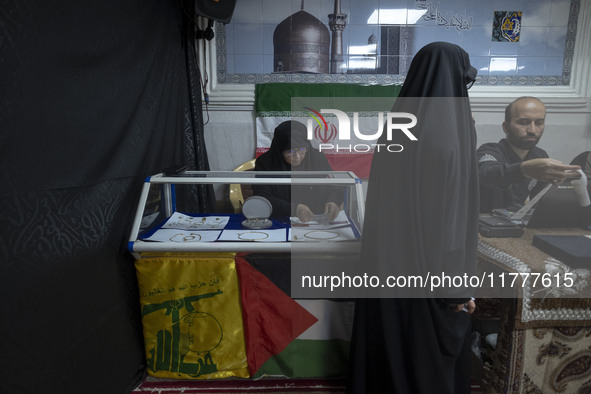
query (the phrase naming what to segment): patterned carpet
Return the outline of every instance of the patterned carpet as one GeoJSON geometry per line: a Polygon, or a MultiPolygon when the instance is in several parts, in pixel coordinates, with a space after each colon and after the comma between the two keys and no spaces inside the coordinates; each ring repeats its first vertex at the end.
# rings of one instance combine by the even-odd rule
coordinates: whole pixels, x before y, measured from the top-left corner
{"type": "Polygon", "coordinates": [[[133,394],[145,394],[152,393],[165,394],[181,393],[185,394],[202,393],[220,393],[231,394],[238,393],[242,394],[247,393],[264,393],[268,394],[277,393],[344,393],[345,389],[345,384],[344,380],[338,379],[270,379],[248,380],[244,379],[218,380],[183,380],[163,379],[155,378],[148,376],[139,387],[132,391],[133,394]]]}
{"type": "MultiPolygon", "coordinates": [[[[197,380],[193,381],[187,380],[183,380],[161,379],[148,376],[131,394],[168,394],[181,393],[185,394],[208,393],[239,394],[251,393],[256,394],[260,393],[271,394],[287,393],[296,394],[302,393],[311,394],[323,394],[327,393],[336,394],[340,394],[345,393],[345,382],[341,379],[262,379],[254,381],[248,380],[197,380]]],[[[472,385],[472,393],[483,393],[478,382],[474,381],[472,385]]]]}

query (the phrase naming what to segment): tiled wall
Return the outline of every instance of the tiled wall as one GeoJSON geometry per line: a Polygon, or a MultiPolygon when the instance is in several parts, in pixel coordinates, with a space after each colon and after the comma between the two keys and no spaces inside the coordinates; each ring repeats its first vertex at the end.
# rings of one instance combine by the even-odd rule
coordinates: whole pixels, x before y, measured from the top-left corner
{"type": "MultiPolygon", "coordinates": [[[[570,72],[580,0],[463,0],[432,1],[414,0],[341,0],[342,12],[347,15],[347,24],[343,34],[343,48],[348,74],[290,74],[273,72],[273,32],[278,23],[301,9],[301,0],[238,0],[230,23],[226,25],[217,24],[216,39],[218,81],[223,83],[304,82],[392,83],[401,82],[412,57],[425,44],[435,41],[448,41],[462,46],[470,55],[472,64],[480,71],[477,84],[486,85],[549,86],[570,84],[570,72]],[[395,60],[399,67],[397,74],[384,74],[372,69],[351,71],[358,60],[367,60],[367,56],[355,53],[355,48],[366,46],[372,33],[378,40],[378,48],[382,46],[383,26],[368,21],[375,10],[403,9],[408,19],[422,11],[421,17],[414,23],[407,23],[399,28],[400,47],[395,59],[388,59],[378,50],[381,62],[395,60]],[[494,11],[522,11],[522,16],[518,42],[496,42],[492,40],[494,11]]],[[[328,14],[333,12],[334,0],[306,0],[303,9],[318,18],[328,27],[328,14]]]]}

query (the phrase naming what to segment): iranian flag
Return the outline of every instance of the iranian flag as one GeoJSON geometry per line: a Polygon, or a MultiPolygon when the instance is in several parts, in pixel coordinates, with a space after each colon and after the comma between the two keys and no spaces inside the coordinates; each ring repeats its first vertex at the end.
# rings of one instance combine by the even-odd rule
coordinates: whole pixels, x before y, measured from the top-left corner
{"type": "Polygon", "coordinates": [[[386,112],[390,111],[401,86],[396,85],[382,86],[365,86],[350,84],[305,84],[271,83],[255,85],[256,130],[257,140],[256,155],[257,157],[266,151],[270,146],[275,128],[281,123],[288,120],[299,121],[308,127],[308,134],[313,146],[326,155],[334,171],[351,171],[361,178],[368,178],[371,160],[377,139],[384,124],[386,112]],[[331,109],[340,112],[347,121],[348,130],[342,130],[343,124],[333,112],[323,110],[331,109]]]}

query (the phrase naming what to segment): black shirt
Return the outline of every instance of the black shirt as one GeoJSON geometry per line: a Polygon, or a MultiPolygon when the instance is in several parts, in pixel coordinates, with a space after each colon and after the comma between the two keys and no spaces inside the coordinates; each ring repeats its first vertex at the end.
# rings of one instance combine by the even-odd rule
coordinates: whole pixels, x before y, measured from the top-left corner
{"type": "MultiPolygon", "coordinates": [[[[502,208],[513,210],[517,210],[522,207],[530,193],[534,196],[539,189],[543,187],[542,183],[532,178],[528,178],[522,175],[520,168],[522,161],[509,145],[505,138],[496,143],[486,143],[478,148],[478,160],[480,183],[480,213],[490,213],[493,209],[502,208]]],[[[539,158],[548,158],[547,152],[535,146],[528,153],[523,161],[539,158]]]]}

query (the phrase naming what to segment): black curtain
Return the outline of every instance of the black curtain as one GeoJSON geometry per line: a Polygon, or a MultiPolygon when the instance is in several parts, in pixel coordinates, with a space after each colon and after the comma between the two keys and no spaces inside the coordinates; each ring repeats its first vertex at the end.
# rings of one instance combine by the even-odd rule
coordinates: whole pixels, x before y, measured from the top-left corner
{"type": "MultiPolygon", "coordinates": [[[[144,355],[136,280],[132,257],[125,249],[144,177],[171,167],[186,165],[190,169],[209,170],[203,135],[200,74],[195,61],[193,7],[190,1],[164,0],[54,0],[50,1],[8,0],[0,3],[0,290],[0,393],[126,393],[138,383],[144,371],[144,355]]],[[[194,188],[193,200],[200,212],[211,212],[214,200],[211,187],[194,188]]]]}

